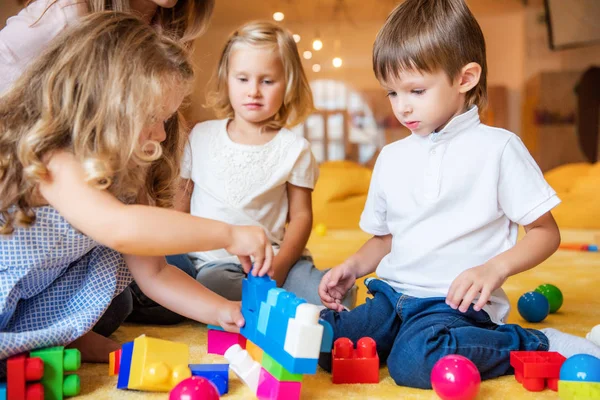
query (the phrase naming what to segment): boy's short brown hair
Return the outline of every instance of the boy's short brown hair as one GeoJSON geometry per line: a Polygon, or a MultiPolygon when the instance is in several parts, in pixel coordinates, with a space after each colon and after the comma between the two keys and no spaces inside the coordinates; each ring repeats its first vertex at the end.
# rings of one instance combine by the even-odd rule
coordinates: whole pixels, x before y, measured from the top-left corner
{"type": "Polygon", "coordinates": [[[485,106],[487,99],[487,72],[485,42],[481,28],[463,0],[406,0],[392,12],[379,32],[375,41],[373,51],[373,70],[378,80],[384,82],[391,78],[397,78],[402,71],[414,69],[431,73],[442,69],[452,80],[467,63],[475,62],[482,67],[481,77],[478,84],[466,94],[467,106],[476,105],[481,109],[485,106]]]}

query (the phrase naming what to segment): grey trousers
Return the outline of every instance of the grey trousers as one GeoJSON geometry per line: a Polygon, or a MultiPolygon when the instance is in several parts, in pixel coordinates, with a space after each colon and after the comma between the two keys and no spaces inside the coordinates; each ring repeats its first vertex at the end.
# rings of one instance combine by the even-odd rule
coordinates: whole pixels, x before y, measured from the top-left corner
{"type": "MultiPolygon", "coordinates": [[[[242,281],[246,276],[240,264],[228,262],[215,262],[204,265],[200,268],[196,276],[196,280],[212,291],[219,294],[227,299],[237,301],[241,300],[242,290],[242,281]]],[[[329,270],[320,270],[315,267],[312,259],[303,257],[291,268],[285,281],[282,288],[304,299],[309,303],[318,305],[322,305],[318,292],[318,287],[324,274],[329,270]]],[[[346,296],[341,303],[349,309],[353,308],[356,301],[356,293],[357,287],[355,286],[346,296]]]]}

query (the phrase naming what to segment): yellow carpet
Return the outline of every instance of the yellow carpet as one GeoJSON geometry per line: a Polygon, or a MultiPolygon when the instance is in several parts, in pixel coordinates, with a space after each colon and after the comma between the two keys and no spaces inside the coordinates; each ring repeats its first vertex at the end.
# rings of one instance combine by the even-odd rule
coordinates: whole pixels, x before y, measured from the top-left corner
{"type": "MultiPolygon", "coordinates": [[[[533,270],[512,278],[506,283],[505,288],[514,306],[522,293],[533,289],[542,283],[554,283],[563,291],[565,303],[559,312],[550,316],[540,324],[530,324],[521,319],[515,308],[508,322],[536,328],[554,327],[583,337],[593,326],[600,323],[600,297],[596,291],[600,267],[600,253],[560,251],[542,265],[533,270]]],[[[411,389],[396,386],[389,376],[386,368],[381,368],[379,385],[333,385],[328,374],[320,371],[314,376],[306,376],[303,383],[302,399],[437,399],[432,391],[411,389]]],[[[223,357],[206,354],[206,326],[189,322],[173,327],[157,327],[128,325],[121,327],[113,337],[120,341],[129,341],[141,334],[190,344],[192,363],[206,363],[225,362],[223,357]]],[[[77,399],[167,399],[166,393],[150,393],[116,390],[116,377],[107,376],[107,365],[85,364],[80,370],[82,393],[77,399]]],[[[309,245],[315,256],[317,265],[323,268],[334,266],[359,247],[368,236],[357,230],[345,231],[331,231],[324,237],[313,235],[309,245]]],[[[548,390],[538,393],[528,393],[510,376],[483,382],[478,399],[558,399],[557,393],[548,390]]],[[[222,397],[229,399],[253,399],[253,395],[231,372],[230,377],[230,393],[222,397]]],[[[562,231],[563,242],[578,242],[592,243],[599,231],[562,231]]],[[[365,295],[364,288],[361,297],[365,295]]]]}

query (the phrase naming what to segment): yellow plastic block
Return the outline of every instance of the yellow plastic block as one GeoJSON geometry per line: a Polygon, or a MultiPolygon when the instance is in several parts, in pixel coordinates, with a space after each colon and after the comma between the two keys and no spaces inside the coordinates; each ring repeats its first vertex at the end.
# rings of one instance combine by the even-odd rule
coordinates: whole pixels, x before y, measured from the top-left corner
{"type": "Polygon", "coordinates": [[[116,375],[115,372],[115,352],[111,352],[109,355],[109,376],[113,376],[116,375]]]}
{"type": "Polygon", "coordinates": [[[191,377],[191,372],[189,368],[189,349],[186,344],[173,342],[149,337],[144,335],[134,339],[134,343],[128,389],[163,392],[168,392],[184,379],[191,377]]]}
{"type": "Polygon", "coordinates": [[[563,381],[562,380],[558,382],[558,392],[560,400],[600,400],[600,383],[592,382],[585,382],[563,381]]]}
{"type": "Polygon", "coordinates": [[[246,345],[246,350],[254,361],[260,363],[262,362],[263,350],[255,344],[249,340],[247,340],[246,345]]]}

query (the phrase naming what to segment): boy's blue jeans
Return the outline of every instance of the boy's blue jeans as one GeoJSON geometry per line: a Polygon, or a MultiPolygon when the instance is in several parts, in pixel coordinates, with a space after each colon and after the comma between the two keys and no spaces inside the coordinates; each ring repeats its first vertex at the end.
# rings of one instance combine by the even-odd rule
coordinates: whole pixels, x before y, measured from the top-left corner
{"type": "MultiPolygon", "coordinates": [[[[418,298],[407,296],[397,292],[388,284],[378,279],[369,279],[366,283],[369,291],[374,297],[351,311],[335,312],[331,310],[323,310],[320,316],[332,325],[334,332],[334,340],[345,336],[355,343],[361,338],[367,336],[375,340],[381,363],[387,362],[390,375],[398,385],[426,389],[431,388],[430,375],[434,364],[445,355],[458,354],[469,358],[479,369],[482,379],[488,379],[514,373],[510,365],[510,352],[518,350],[537,351],[548,351],[548,340],[543,333],[532,329],[525,329],[515,324],[499,325],[492,322],[486,312],[473,310],[473,305],[465,314],[446,305],[444,297],[426,298],[418,298]]],[[[322,353],[318,364],[327,371],[331,371],[331,353],[322,353]]]]}

